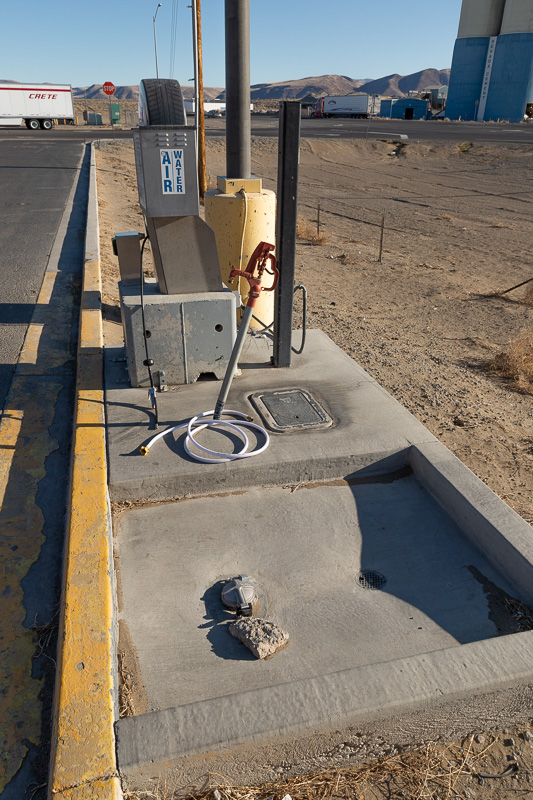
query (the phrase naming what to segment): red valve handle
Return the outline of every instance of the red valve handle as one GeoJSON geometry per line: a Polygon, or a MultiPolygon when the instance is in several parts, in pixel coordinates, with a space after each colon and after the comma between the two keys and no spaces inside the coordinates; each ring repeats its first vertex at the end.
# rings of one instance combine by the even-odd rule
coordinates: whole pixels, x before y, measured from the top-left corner
{"type": "Polygon", "coordinates": [[[247,307],[254,307],[260,295],[260,291],[272,291],[276,288],[279,277],[279,272],[277,268],[277,261],[272,251],[276,248],[274,245],[261,241],[254,251],[248,263],[246,270],[239,270],[233,267],[230,272],[230,279],[238,275],[246,278],[250,286],[250,290],[247,303],[247,307]],[[270,261],[273,275],[273,284],[269,287],[261,287],[262,278],[268,261],[270,261]],[[258,272],[258,276],[253,275],[257,266],[258,272]]]}

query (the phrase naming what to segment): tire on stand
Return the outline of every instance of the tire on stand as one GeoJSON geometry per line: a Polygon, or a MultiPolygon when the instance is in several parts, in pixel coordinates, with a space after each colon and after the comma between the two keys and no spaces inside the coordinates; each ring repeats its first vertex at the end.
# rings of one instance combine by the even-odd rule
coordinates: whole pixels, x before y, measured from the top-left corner
{"type": "Polygon", "coordinates": [[[139,126],[172,125],[183,126],[187,124],[182,91],[178,81],[171,79],[144,79],[140,81],[139,94],[139,126]]]}

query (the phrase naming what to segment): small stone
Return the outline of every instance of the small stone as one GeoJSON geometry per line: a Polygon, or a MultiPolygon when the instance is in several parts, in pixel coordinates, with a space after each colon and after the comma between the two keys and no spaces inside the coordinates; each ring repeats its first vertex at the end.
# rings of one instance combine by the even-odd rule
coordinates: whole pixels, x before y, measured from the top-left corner
{"type": "Polygon", "coordinates": [[[475,737],[475,739],[476,743],[482,745],[485,743],[486,739],[482,734],[477,734],[475,737]]]}
{"type": "Polygon", "coordinates": [[[267,659],[272,657],[281,649],[285,648],[289,643],[289,634],[273,623],[257,618],[240,618],[235,623],[230,623],[229,628],[230,633],[247,647],[258,659],[267,659]]]}
{"type": "Polygon", "coordinates": [[[514,738],[510,737],[511,738],[506,738],[503,743],[505,747],[511,747],[515,746],[515,742],[514,738]]]}
{"type": "Polygon", "coordinates": [[[525,730],[523,736],[525,741],[529,741],[533,740],[533,735],[529,730],[525,730]]]}

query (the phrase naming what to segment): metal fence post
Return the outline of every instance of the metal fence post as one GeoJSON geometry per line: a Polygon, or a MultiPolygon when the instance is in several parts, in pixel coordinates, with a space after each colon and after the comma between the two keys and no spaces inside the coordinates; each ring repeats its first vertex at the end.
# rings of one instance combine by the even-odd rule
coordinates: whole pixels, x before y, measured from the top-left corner
{"type": "Polygon", "coordinates": [[[279,132],[277,206],[276,251],[280,276],[276,293],[275,303],[273,363],[277,367],[287,367],[291,365],[293,306],[297,209],[297,194],[300,140],[301,103],[293,101],[284,101],[280,103],[279,132]]]}

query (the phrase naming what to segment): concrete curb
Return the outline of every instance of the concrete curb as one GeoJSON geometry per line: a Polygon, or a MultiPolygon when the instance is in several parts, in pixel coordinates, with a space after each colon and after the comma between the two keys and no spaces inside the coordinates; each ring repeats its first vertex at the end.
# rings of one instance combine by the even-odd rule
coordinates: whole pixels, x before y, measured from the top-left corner
{"type": "Polygon", "coordinates": [[[117,714],[117,687],[115,650],[115,618],[112,552],[112,530],[108,497],[103,394],[103,339],[101,309],[101,289],[95,155],[92,149],[84,271],[81,301],[73,439],[58,652],[58,663],[53,715],[53,728],[49,786],[49,797],[77,800],[118,800],[122,796],[116,763],[114,724],[117,714]]]}

